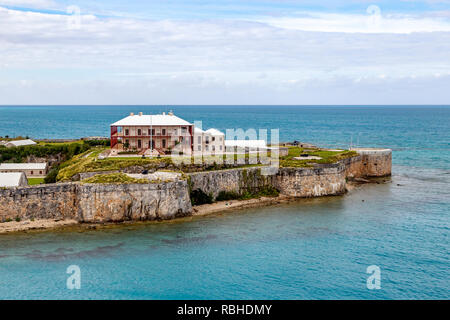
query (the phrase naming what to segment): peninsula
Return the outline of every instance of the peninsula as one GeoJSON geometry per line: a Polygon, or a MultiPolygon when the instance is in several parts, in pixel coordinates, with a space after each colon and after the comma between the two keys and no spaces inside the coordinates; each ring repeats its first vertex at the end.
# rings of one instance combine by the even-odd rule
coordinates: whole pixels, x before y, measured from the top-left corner
{"type": "Polygon", "coordinates": [[[49,227],[74,223],[101,223],[131,221],[166,220],[242,207],[273,203],[288,199],[340,195],[346,192],[350,181],[366,182],[373,177],[391,176],[392,151],[388,149],[362,148],[347,150],[326,149],[304,143],[281,143],[277,145],[267,145],[259,140],[228,141],[218,129],[201,130],[170,113],[157,116],[132,115],[112,125],[110,139],[95,138],[73,141],[39,141],[34,145],[12,147],[0,146],[0,162],[44,163],[49,167],[48,172],[40,185],[0,187],[0,232],[49,227]]]}

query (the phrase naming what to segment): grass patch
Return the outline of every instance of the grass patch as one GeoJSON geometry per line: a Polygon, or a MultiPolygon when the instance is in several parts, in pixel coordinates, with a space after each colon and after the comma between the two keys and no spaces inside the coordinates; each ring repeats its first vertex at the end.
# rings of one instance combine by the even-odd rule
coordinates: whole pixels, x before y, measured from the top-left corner
{"type": "Polygon", "coordinates": [[[38,185],[44,183],[44,178],[28,178],[28,185],[32,186],[34,185],[38,185]]]}
{"type": "Polygon", "coordinates": [[[93,176],[93,177],[82,180],[82,183],[87,183],[108,184],[147,184],[149,183],[148,179],[138,179],[130,177],[128,175],[121,173],[113,173],[111,174],[102,174],[93,176]]]}
{"type": "Polygon", "coordinates": [[[297,147],[289,147],[289,154],[284,157],[280,157],[280,167],[313,167],[315,163],[320,164],[331,164],[347,158],[353,157],[357,155],[357,151],[342,150],[344,151],[335,151],[315,149],[305,149],[297,147]],[[311,156],[317,156],[323,158],[316,160],[311,159],[305,160],[298,160],[293,158],[300,157],[301,154],[307,154],[311,156]]]}

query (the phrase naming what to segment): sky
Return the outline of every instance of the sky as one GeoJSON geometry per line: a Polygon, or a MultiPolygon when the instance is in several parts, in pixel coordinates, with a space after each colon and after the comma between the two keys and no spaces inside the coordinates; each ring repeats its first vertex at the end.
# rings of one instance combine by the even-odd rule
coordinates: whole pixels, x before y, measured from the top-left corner
{"type": "Polygon", "coordinates": [[[110,0],[106,1],[64,0],[0,0],[0,105],[29,104],[143,104],[147,105],[194,104],[246,105],[250,104],[450,104],[450,0],[241,0],[110,0]]]}

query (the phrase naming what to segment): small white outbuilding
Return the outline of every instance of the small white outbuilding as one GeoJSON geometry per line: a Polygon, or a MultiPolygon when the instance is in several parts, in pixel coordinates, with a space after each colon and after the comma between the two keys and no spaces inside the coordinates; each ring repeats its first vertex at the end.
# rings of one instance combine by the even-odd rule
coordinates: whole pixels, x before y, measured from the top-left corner
{"type": "Polygon", "coordinates": [[[48,169],[48,167],[47,163],[1,163],[0,166],[0,172],[6,173],[13,172],[21,172],[25,173],[28,178],[33,177],[45,177],[47,173],[48,169]]]}
{"type": "Polygon", "coordinates": [[[5,144],[6,147],[18,147],[22,146],[37,145],[35,144],[37,143],[30,139],[25,139],[27,140],[16,140],[10,141],[6,143],[5,144]]]}
{"type": "Polygon", "coordinates": [[[0,187],[16,187],[27,186],[28,182],[26,176],[23,172],[10,172],[6,173],[0,173],[0,187]]]}

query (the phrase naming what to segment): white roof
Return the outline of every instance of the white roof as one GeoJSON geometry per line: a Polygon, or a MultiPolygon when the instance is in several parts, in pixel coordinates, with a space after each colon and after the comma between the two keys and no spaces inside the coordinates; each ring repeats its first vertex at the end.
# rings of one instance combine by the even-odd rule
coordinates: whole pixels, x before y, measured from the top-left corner
{"type": "Polygon", "coordinates": [[[19,146],[34,145],[37,143],[30,139],[25,139],[27,140],[16,140],[7,142],[6,144],[11,144],[17,147],[19,146]]]}
{"type": "Polygon", "coordinates": [[[214,128],[213,128],[206,130],[206,133],[208,133],[214,136],[222,135],[224,136],[225,134],[218,130],[214,128]]]}
{"type": "Polygon", "coordinates": [[[16,187],[21,185],[21,180],[26,182],[25,174],[22,172],[13,172],[11,173],[0,173],[0,187],[16,187]]]}
{"type": "Polygon", "coordinates": [[[228,147],[236,147],[247,148],[245,147],[252,148],[267,148],[267,146],[265,140],[225,140],[225,146],[228,147]]]}
{"type": "Polygon", "coordinates": [[[174,115],[164,114],[160,114],[156,115],[131,115],[123,119],[111,124],[111,126],[151,126],[149,125],[158,126],[178,126],[183,125],[187,126],[192,124],[174,115]]]}
{"type": "Polygon", "coordinates": [[[194,127],[194,133],[202,134],[206,132],[205,131],[197,127],[194,127]]]}
{"type": "Polygon", "coordinates": [[[47,163],[4,163],[0,164],[0,170],[45,170],[47,167],[47,163]]]}

